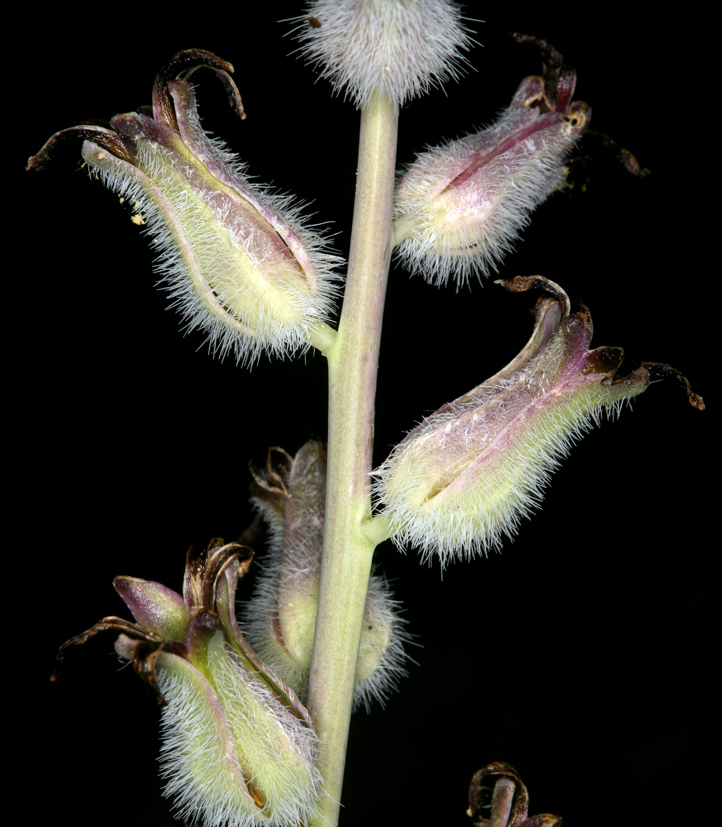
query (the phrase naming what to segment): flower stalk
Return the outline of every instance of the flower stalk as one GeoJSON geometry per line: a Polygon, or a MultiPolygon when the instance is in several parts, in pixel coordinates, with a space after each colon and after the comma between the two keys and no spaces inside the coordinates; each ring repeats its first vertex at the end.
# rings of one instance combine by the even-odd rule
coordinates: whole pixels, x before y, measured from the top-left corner
{"type": "Polygon", "coordinates": [[[326,520],[314,652],[311,667],[308,707],[319,737],[319,767],[324,778],[326,796],[313,824],[333,824],[337,823],[361,629],[375,543],[364,532],[363,525],[371,516],[370,475],[372,468],[372,440],[377,370],[383,311],[391,250],[391,233],[398,116],[392,100],[377,94],[362,112],[356,196],[347,282],[337,340],[327,354],[329,371],[329,421],[326,520]]]}

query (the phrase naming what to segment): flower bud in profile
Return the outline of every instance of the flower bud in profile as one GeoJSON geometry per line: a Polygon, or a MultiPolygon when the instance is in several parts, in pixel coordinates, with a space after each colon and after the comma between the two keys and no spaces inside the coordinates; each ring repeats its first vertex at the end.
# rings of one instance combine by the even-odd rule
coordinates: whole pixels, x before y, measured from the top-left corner
{"type": "Polygon", "coordinates": [[[511,248],[518,233],[528,223],[531,212],[553,192],[565,186],[564,159],[589,124],[591,111],[586,104],[572,101],[576,80],[575,72],[562,64],[562,56],[542,41],[538,41],[545,57],[544,77],[529,77],[522,82],[510,105],[493,125],[463,138],[449,142],[418,155],[400,179],[394,201],[394,240],[402,264],[414,274],[422,274],[427,281],[442,285],[451,277],[463,286],[472,274],[487,275],[511,248]]]}
{"type": "Polygon", "coordinates": [[[459,75],[459,65],[465,61],[460,53],[469,49],[472,40],[462,22],[463,18],[459,6],[449,0],[312,0],[305,15],[296,19],[295,35],[302,45],[301,50],[308,60],[319,67],[321,76],[332,81],[337,91],[342,91],[351,98],[358,108],[366,108],[374,94],[382,94],[393,102],[397,108],[435,86],[459,75]]]}
{"type": "Polygon", "coordinates": [[[239,94],[230,76],[234,67],[207,51],[189,50],[177,54],[157,76],[153,92],[153,117],[143,111],[115,116],[107,127],[88,123],[57,132],[28,163],[28,169],[44,169],[60,140],[75,136],[84,139],[82,154],[91,171],[131,206],[133,223],[144,225],[158,254],[158,271],[172,301],[184,317],[186,330],[205,331],[211,351],[221,356],[232,350],[238,362],[252,364],[262,352],[282,356],[312,344],[324,347],[334,332],[325,326],[334,290],[330,267],[332,257],[324,253],[324,242],[300,224],[299,210],[288,201],[249,182],[243,165],[216,140],[209,138],[201,128],[193,88],[187,78],[201,66],[213,69],[224,83],[236,112],[245,118],[239,94]]]}
{"type": "MultiPolygon", "coordinates": [[[[326,491],[326,458],[324,446],[316,441],[310,441],[292,458],[282,449],[274,448],[269,451],[266,469],[254,471],[253,502],[266,520],[270,534],[270,558],[244,616],[248,640],[262,659],[304,700],[307,694],[315,628],[319,589],[326,491]]],[[[372,699],[384,700],[395,687],[397,679],[403,674],[403,623],[398,616],[398,608],[384,579],[372,574],[369,583],[357,665],[354,704],[369,706],[372,699]]]]}
{"type": "Polygon", "coordinates": [[[484,383],[430,415],[405,437],[376,472],[375,490],[385,518],[396,532],[394,542],[419,547],[425,559],[436,553],[444,566],[453,558],[469,557],[500,545],[503,536],[515,536],[521,518],[540,505],[543,491],[563,456],[603,413],[617,415],[623,402],[643,392],[655,376],[672,375],[681,380],[694,407],[703,408],[702,398],[692,393],[686,380],[671,367],[647,362],[622,379],[616,375],[623,358],[623,349],[610,347],[588,349],[592,335],[592,320],[586,308],[570,316],[567,295],[555,284],[540,277],[518,278],[501,284],[517,292],[540,286],[554,296],[538,300],[534,333],[523,351],[506,367],[484,383]]]}
{"type": "Polygon", "coordinates": [[[136,624],[113,616],[103,619],[85,633],[65,643],[58,654],[59,662],[68,646],[83,643],[99,631],[110,629],[122,632],[115,645],[120,656],[131,661],[136,672],[156,692],[162,703],[161,775],[167,780],[165,794],[173,799],[179,818],[201,822],[208,827],[267,825],[277,827],[305,824],[316,809],[321,783],[315,764],[316,737],[307,712],[293,692],[255,655],[238,630],[234,608],[236,580],[249,568],[253,552],[238,544],[214,540],[202,554],[189,550],[183,597],[160,584],[131,577],[116,577],[114,586],[136,618],[136,624]]]}

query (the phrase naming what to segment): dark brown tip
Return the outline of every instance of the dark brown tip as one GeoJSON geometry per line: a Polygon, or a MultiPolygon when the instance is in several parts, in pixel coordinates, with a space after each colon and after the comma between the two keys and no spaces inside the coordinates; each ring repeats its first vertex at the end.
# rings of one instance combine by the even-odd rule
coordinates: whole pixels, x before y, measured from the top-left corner
{"type": "Polygon", "coordinates": [[[651,378],[659,378],[663,379],[670,378],[678,382],[684,390],[687,396],[689,404],[696,409],[701,411],[705,409],[703,398],[699,395],[692,391],[690,384],[686,377],[678,370],[666,364],[649,362],[644,362],[640,365],[648,371],[651,378]]]}
{"type": "Polygon", "coordinates": [[[156,77],[153,89],[153,110],[155,119],[177,130],[178,126],[175,110],[168,86],[171,81],[177,79],[187,80],[198,68],[210,68],[216,72],[224,84],[232,107],[241,120],[246,118],[241,98],[237,88],[230,75],[235,71],[233,65],[208,51],[199,49],[189,49],[177,53],[161,68],[156,77]]]}
{"type": "Polygon", "coordinates": [[[91,141],[106,150],[119,159],[135,165],[135,158],[130,148],[117,133],[108,127],[96,125],[91,123],[84,123],[60,131],[51,136],[38,153],[28,159],[26,170],[44,171],[49,164],[59,145],[70,139],[78,139],[91,141]]]}

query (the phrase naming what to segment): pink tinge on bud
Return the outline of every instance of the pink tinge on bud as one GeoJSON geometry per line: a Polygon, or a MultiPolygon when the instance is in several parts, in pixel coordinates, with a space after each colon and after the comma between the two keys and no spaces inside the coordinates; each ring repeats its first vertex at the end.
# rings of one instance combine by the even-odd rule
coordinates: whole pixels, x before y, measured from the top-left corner
{"type": "Polygon", "coordinates": [[[509,106],[493,126],[421,153],[399,180],[394,205],[394,239],[400,259],[410,271],[440,285],[452,277],[461,285],[473,274],[488,275],[512,247],[515,237],[528,222],[531,212],[551,194],[565,185],[564,159],[590,123],[591,111],[586,104],[572,101],[576,78],[572,69],[555,64],[543,77],[529,77],[522,82],[509,106]]]}
{"type": "Polygon", "coordinates": [[[160,636],[165,640],[184,640],[188,619],[187,609],[181,596],[160,583],[127,576],[119,576],[114,579],[114,587],[129,608],[139,626],[160,636]]]}
{"type": "Polygon", "coordinates": [[[603,346],[589,351],[592,332],[591,316],[586,309],[570,315],[568,298],[559,286],[540,277],[518,278],[501,284],[515,292],[541,287],[553,297],[538,300],[534,333],[523,351],[504,369],[468,393],[437,410],[407,435],[376,472],[375,490],[386,519],[395,530],[394,542],[419,548],[425,558],[438,554],[443,566],[454,558],[469,557],[501,545],[503,535],[515,536],[521,519],[540,505],[544,490],[563,456],[605,411],[613,417],[623,402],[645,391],[653,377],[670,375],[681,381],[694,408],[704,408],[701,398],[692,393],[684,377],[670,367],[646,362],[623,379],[615,375],[623,360],[623,349],[603,346]]]}

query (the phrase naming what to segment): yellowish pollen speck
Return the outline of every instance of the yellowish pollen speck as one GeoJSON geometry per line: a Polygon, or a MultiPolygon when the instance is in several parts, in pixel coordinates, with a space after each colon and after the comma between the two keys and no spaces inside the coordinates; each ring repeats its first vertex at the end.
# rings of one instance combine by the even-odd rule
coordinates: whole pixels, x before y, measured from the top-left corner
{"type": "Polygon", "coordinates": [[[137,214],[131,217],[131,220],[134,224],[139,226],[145,224],[145,222],[142,216],[137,214]]]}

